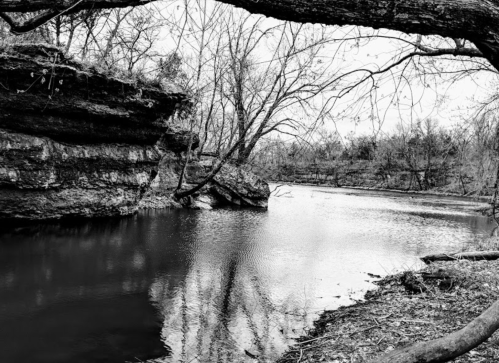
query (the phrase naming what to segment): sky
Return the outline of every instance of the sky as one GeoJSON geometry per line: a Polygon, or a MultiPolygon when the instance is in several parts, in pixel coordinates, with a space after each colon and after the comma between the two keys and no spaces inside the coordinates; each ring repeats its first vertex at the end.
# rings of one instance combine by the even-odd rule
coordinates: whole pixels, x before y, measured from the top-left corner
{"type": "MultiPolygon", "coordinates": [[[[497,82],[497,75],[486,71],[475,73],[457,80],[453,79],[455,74],[433,74],[422,79],[415,70],[415,67],[426,67],[430,72],[435,69],[451,72],[463,67],[468,59],[460,58],[447,60],[435,59],[420,59],[416,57],[412,67],[404,68],[405,63],[393,69],[393,73],[385,76],[376,86],[376,90],[368,97],[364,99],[364,105],[360,106],[359,98],[366,89],[361,87],[351,92],[336,103],[331,113],[331,119],[323,126],[328,129],[337,131],[344,137],[352,133],[359,135],[369,135],[375,133],[392,133],[399,123],[414,124],[418,119],[433,118],[443,127],[451,127],[472,116],[478,102],[485,100],[497,82]],[[398,89],[398,97],[393,97],[395,89],[398,89]]],[[[414,50],[414,47],[390,38],[401,38],[405,40],[415,41],[417,35],[404,35],[398,32],[385,30],[374,31],[368,28],[342,27],[335,30],[339,37],[351,37],[355,35],[380,35],[385,38],[362,40],[358,47],[353,40],[342,44],[339,52],[337,44],[330,47],[330,59],[325,55],[324,62],[331,62],[340,70],[346,72],[358,68],[368,68],[374,71],[385,66],[389,61],[401,53],[401,47],[407,52],[414,50]]],[[[182,18],[183,1],[170,1],[163,3],[152,3],[160,14],[166,19],[172,16],[182,18]]],[[[437,37],[423,39],[429,45],[452,46],[452,43],[437,37]]],[[[171,34],[167,34],[165,29],[161,35],[161,47],[171,47],[171,34]]],[[[276,19],[267,18],[266,22],[270,26],[277,23],[276,19]]],[[[217,3],[208,1],[208,7],[217,3]]],[[[260,56],[265,59],[265,53],[260,56]]]]}
{"type": "MultiPolygon", "coordinates": [[[[355,110],[360,116],[360,121],[356,122],[354,117],[340,118],[335,122],[335,126],[342,136],[350,133],[370,135],[374,132],[389,133],[393,132],[399,123],[414,124],[419,119],[431,118],[437,120],[440,126],[448,128],[460,123],[474,115],[477,104],[487,99],[493,91],[498,79],[498,75],[488,71],[477,72],[466,76],[462,75],[455,80],[455,75],[435,74],[422,79],[415,70],[411,72],[411,67],[402,73],[405,63],[395,68],[394,75],[387,74],[378,84],[376,107],[367,106],[361,111],[355,110]],[[372,112],[375,116],[374,121],[368,117],[372,112]],[[397,97],[393,96],[398,93],[397,97]]],[[[383,68],[385,64],[389,64],[394,54],[400,53],[400,43],[387,39],[379,38],[357,48],[353,48],[344,54],[346,61],[351,63],[351,68],[368,68],[372,69],[383,68]]],[[[475,66],[466,65],[467,59],[450,57],[448,60],[441,58],[437,60],[433,59],[436,67],[444,72],[456,71],[475,66]]],[[[356,108],[357,93],[343,99],[339,108],[339,113],[344,109],[356,108]]],[[[401,33],[386,30],[380,32],[382,36],[393,37],[400,37],[401,33]]],[[[424,62],[428,59],[421,59],[415,56],[414,63],[424,62]]],[[[408,35],[403,38],[414,40],[416,35],[408,35]]],[[[367,33],[373,32],[367,29],[367,33]]]]}

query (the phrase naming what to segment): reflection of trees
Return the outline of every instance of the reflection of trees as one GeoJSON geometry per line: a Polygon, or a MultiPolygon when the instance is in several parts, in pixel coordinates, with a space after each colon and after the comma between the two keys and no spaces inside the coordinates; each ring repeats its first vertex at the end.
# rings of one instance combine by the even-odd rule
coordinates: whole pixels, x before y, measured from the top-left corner
{"type": "MultiPolygon", "coordinates": [[[[161,212],[156,216],[149,216],[145,213],[128,219],[41,225],[0,235],[10,242],[0,244],[0,321],[6,316],[13,318],[35,311],[36,317],[27,319],[23,327],[38,326],[41,333],[45,324],[61,312],[75,320],[72,327],[85,326],[86,331],[93,329],[106,329],[114,322],[132,325],[145,319],[134,319],[126,313],[131,296],[140,296],[141,303],[136,312],[146,311],[149,293],[162,313],[162,340],[173,348],[173,361],[195,362],[244,360],[246,350],[262,357],[276,357],[287,345],[287,333],[292,327],[305,326],[303,315],[285,314],[300,306],[290,298],[281,306],[276,306],[252,261],[253,238],[261,220],[258,215],[265,212],[213,212],[206,214],[189,211],[175,211],[171,213],[161,212]],[[108,319],[92,319],[93,314],[74,314],[75,306],[84,310],[91,305],[96,307],[92,311],[112,311],[108,319]],[[117,319],[118,306],[124,317],[117,319]],[[62,305],[71,302],[72,309],[62,305]]],[[[46,334],[55,341],[66,337],[69,327],[46,334]]]]}
{"type": "MultiPolygon", "coordinates": [[[[280,354],[288,342],[285,334],[291,327],[306,326],[305,316],[285,313],[286,308],[279,308],[271,304],[268,298],[256,279],[252,279],[238,272],[238,263],[232,263],[227,268],[229,274],[222,278],[200,279],[189,276],[183,284],[174,291],[169,290],[170,285],[158,280],[152,287],[154,299],[158,302],[165,317],[164,330],[165,341],[173,350],[173,361],[192,362],[224,362],[239,361],[246,350],[261,357],[274,358],[280,354]]],[[[190,275],[198,275],[202,272],[197,270],[190,275]]]]}
{"type": "Polygon", "coordinates": [[[151,289],[151,294],[165,316],[163,333],[166,342],[173,350],[172,361],[193,362],[220,362],[243,361],[245,356],[245,350],[264,359],[277,358],[289,342],[287,331],[297,326],[304,327],[308,323],[304,315],[289,314],[291,303],[279,307],[274,304],[264,284],[252,273],[253,269],[247,257],[251,255],[251,234],[248,230],[248,221],[244,221],[244,214],[234,213],[225,222],[224,231],[229,231],[212,244],[207,239],[215,235],[210,233],[210,229],[216,229],[216,224],[210,226],[198,220],[195,227],[202,231],[197,237],[194,261],[185,279],[179,287],[169,283],[169,277],[165,276],[156,279],[151,289]]]}

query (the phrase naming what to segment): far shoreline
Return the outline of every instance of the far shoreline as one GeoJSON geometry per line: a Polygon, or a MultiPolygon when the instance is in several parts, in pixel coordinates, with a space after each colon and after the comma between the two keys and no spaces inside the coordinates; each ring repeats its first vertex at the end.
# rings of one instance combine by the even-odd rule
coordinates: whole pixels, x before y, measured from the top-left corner
{"type": "Polygon", "coordinates": [[[492,195],[475,196],[448,192],[444,192],[432,190],[413,190],[395,189],[379,187],[360,186],[348,185],[343,185],[339,186],[330,184],[320,184],[305,182],[303,183],[280,181],[271,180],[266,182],[270,184],[275,184],[295,186],[324,187],[334,189],[348,189],[368,191],[375,191],[399,193],[406,195],[422,195],[460,198],[468,200],[474,200],[480,203],[489,204],[492,195]]]}

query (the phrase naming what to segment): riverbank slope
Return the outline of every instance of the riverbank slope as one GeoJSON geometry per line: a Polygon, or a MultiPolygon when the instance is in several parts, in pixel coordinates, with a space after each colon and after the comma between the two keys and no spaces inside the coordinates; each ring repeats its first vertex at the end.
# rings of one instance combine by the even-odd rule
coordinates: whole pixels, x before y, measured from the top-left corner
{"type": "MultiPolygon", "coordinates": [[[[332,311],[325,311],[315,323],[315,329],[311,330],[307,336],[302,337],[278,362],[333,362],[337,363],[350,362],[366,362],[375,357],[420,341],[432,340],[446,335],[462,328],[488,308],[495,300],[499,299],[499,277],[497,273],[499,261],[477,261],[457,260],[450,262],[436,262],[418,272],[432,274],[444,272],[453,276],[451,284],[442,280],[426,281],[427,290],[421,293],[412,293],[402,284],[404,273],[388,276],[377,282],[378,289],[367,293],[364,301],[332,311]]],[[[490,339],[471,351],[453,360],[458,363],[471,362],[493,362],[499,360],[499,333],[495,333],[490,339]]]]}
{"type": "Polygon", "coordinates": [[[347,160],[339,160],[334,162],[314,163],[305,163],[274,165],[267,167],[255,167],[256,173],[268,180],[280,183],[359,188],[431,193],[442,195],[476,196],[493,195],[493,187],[489,179],[485,184],[474,176],[460,173],[456,165],[452,165],[448,168],[441,168],[426,170],[414,170],[399,165],[388,168],[384,168],[374,161],[364,160],[351,161],[347,160]]]}

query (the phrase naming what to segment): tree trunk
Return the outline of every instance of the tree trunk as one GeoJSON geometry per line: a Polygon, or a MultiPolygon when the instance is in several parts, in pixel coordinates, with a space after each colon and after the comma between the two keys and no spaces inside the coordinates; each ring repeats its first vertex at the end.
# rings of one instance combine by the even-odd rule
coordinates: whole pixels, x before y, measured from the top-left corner
{"type": "MultiPolygon", "coordinates": [[[[495,1],[467,0],[454,1],[450,0],[363,0],[359,1],[343,0],[328,1],[320,0],[301,1],[295,0],[223,0],[223,2],[242,7],[251,12],[302,23],[310,22],[337,25],[357,25],[375,28],[386,28],[409,33],[467,39],[476,45],[495,68],[499,70],[499,3],[495,1]]],[[[64,9],[76,3],[68,0],[0,0],[0,12],[29,12],[47,9],[53,10],[64,9]]],[[[72,11],[84,9],[110,8],[142,5],[155,0],[83,0],[72,11]]]]}
{"type": "Polygon", "coordinates": [[[428,264],[432,262],[441,261],[452,261],[460,259],[473,260],[471,261],[488,260],[494,260],[499,259],[499,251],[480,251],[476,252],[467,252],[448,254],[440,254],[428,255],[420,258],[424,263],[428,264]]]}
{"type": "Polygon", "coordinates": [[[374,359],[370,363],[432,363],[447,362],[471,350],[479,345],[491,336],[499,327],[499,301],[496,301],[493,305],[462,329],[443,337],[427,342],[420,342],[405,348],[398,350],[374,359]]]}
{"type": "Polygon", "coordinates": [[[466,39],[474,43],[495,68],[499,70],[499,5],[498,1],[462,0],[458,1],[446,0],[363,0],[359,1],[343,0],[328,1],[320,0],[299,1],[295,0],[221,0],[223,2],[244,8],[251,12],[286,20],[305,23],[319,23],[335,25],[357,25],[375,28],[386,28],[407,33],[415,33],[425,35],[439,35],[445,37],[466,39]]]}
{"type": "MultiPolygon", "coordinates": [[[[16,0],[0,0],[0,12],[32,12],[41,10],[52,9],[58,10],[67,8],[78,2],[75,0],[22,0],[24,1],[16,0]]],[[[156,0],[83,0],[76,8],[75,10],[90,9],[113,8],[143,5],[156,0]]]]}
{"type": "Polygon", "coordinates": [[[242,102],[237,102],[236,112],[237,116],[238,136],[239,144],[238,151],[237,164],[242,165],[245,161],[246,139],[245,141],[246,135],[246,125],[244,113],[242,107],[242,102]]]}

